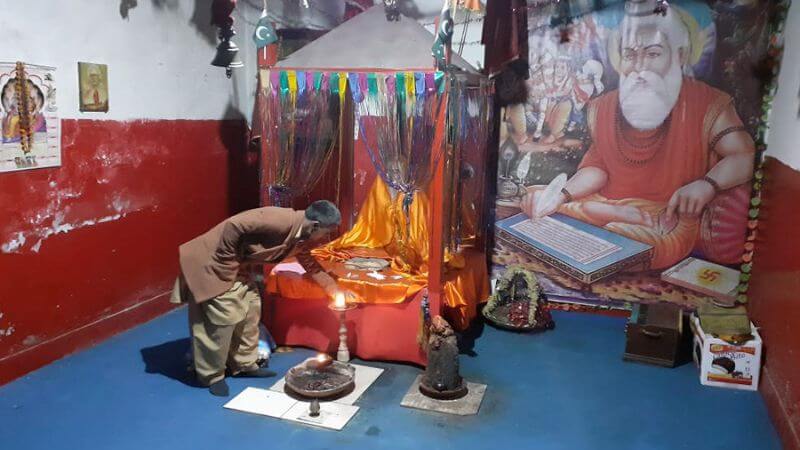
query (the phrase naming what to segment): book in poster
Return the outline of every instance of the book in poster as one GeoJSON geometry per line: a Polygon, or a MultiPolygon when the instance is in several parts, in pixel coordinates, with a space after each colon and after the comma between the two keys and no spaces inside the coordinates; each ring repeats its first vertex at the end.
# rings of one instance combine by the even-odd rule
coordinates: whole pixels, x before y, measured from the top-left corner
{"type": "Polygon", "coordinates": [[[511,247],[527,252],[572,278],[583,283],[590,283],[612,275],[624,269],[645,264],[650,258],[652,247],[560,214],[556,214],[531,220],[530,216],[522,213],[500,221],[496,225],[496,238],[511,247]]]}
{"type": "Polygon", "coordinates": [[[22,63],[0,62],[0,173],[38,168],[61,166],[61,131],[56,99],[55,68],[22,63]]]}
{"type": "MultiPolygon", "coordinates": [[[[665,14],[655,14],[656,0],[598,3],[569,2],[573,21],[567,28],[550,25],[549,18],[560,13],[555,5],[529,10],[529,52],[525,102],[505,105],[501,116],[493,276],[498,278],[509,265],[519,265],[536,273],[549,300],[613,307],[638,302],[669,301],[691,310],[710,301],[707,294],[662,280],[661,273],[690,257],[729,268],[740,266],[745,240],[755,156],[754,134],[761,120],[762,95],[749,70],[767,55],[769,18],[766,0],[740,3],[671,0],[665,14]],[[564,261],[510,239],[506,221],[521,213],[535,219],[519,225],[530,235],[553,235],[553,221],[541,221],[543,217],[572,219],[584,231],[591,226],[651,248],[646,262],[620,267],[602,277],[578,277],[558,265],[564,261]],[[657,50],[647,53],[637,44],[642,41],[658,40],[657,50]]],[[[579,263],[613,256],[614,248],[590,239],[568,249],[579,263]]]]}
{"type": "Polygon", "coordinates": [[[661,274],[663,280],[676,285],[682,286],[718,299],[731,303],[735,302],[740,275],[740,271],[720,265],[707,262],[693,257],[689,257],[661,274]]]}

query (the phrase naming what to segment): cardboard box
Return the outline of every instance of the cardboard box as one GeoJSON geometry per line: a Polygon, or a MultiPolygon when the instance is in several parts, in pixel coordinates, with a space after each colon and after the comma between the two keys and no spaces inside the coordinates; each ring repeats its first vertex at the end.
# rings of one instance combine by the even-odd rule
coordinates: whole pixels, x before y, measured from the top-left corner
{"type": "Polygon", "coordinates": [[[751,323],[751,333],[754,338],[740,345],[734,345],[704,332],[700,325],[699,318],[693,314],[690,324],[694,338],[693,347],[693,356],[695,363],[700,368],[700,381],[703,385],[755,391],[758,387],[760,372],[762,348],[762,340],[755,326],[751,323]]]}

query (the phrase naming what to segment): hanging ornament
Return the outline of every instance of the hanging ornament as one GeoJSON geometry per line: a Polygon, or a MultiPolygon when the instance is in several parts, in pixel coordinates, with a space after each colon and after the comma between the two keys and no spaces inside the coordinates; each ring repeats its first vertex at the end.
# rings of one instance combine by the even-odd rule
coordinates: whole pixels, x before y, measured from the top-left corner
{"type": "Polygon", "coordinates": [[[568,43],[570,40],[571,29],[570,29],[573,22],[569,0],[556,0],[556,14],[554,14],[551,20],[551,26],[559,26],[559,43],[568,43]]]}
{"type": "Polygon", "coordinates": [[[484,12],[484,8],[480,1],[481,0],[458,0],[458,7],[465,9],[472,12],[482,13],[484,12]]]}
{"type": "Polygon", "coordinates": [[[654,9],[653,14],[657,15],[666,16],[669,5],[667,1],[668,0],[657,0],[656,5],[654,9]]]}
{"type": "Polygon", "coordinates": [[[563,44],[564,43],[568,43],[570,40],[570,29],[568,25],[565,25],[560,28],[559,33],[560,39],[559,37],[559,42],[563,44]]]}
{"type": "Polygon", "coordinates": [[[137,6],[137,0],[121,0],[119,8],[120,14],[122,18],[128,20],[129,18],[129,11],[137,6]]]}
{"type": "Polygon", "coordinates": [[[397,0],[383,0],[384,8],[387,21],[400,21],[400,13],[398,4],[397,0]]]}
{"type": "Polygon", "coordinates": [[[244,67],[244,65],[238,58],[238,48],[232,40],[236,33],[233,28],[234,20],[232,16],[233,10],[235,9],[237,0],[214,0],[212,4],[212,19],[211,23],[219,28],[219,35],[220,42],[217,48],[217,52],[211,64],[218,67],[222,67],[226,69],[226,75],[229,79],[232,75],[232,69],[244,67]]]}

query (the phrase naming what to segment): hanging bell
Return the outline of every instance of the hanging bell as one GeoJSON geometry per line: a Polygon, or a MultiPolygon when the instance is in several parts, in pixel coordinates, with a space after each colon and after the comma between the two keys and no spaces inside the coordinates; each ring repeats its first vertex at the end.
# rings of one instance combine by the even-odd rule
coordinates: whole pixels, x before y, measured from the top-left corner
{"type": "Polygon", "coordinates": [[[244,67],[244,65],[238,58],[238,53],[239,49],[236,45],[229,37],[221,41],[216,50],[216,54],[211,63],[213,66],[220,67],[224,67],[226,70],[226,75],[229,79],[232,74],[232,69],[244,67]]]}

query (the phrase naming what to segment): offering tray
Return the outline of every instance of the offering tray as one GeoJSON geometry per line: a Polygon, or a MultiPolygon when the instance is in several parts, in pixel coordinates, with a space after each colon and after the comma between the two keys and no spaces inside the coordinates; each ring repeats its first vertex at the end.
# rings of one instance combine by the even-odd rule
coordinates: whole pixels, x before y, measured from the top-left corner
{"type": "Polygon", "coordinates": [[[390,264],[390,262],[384,259],[378,258],[374,258],[355,257],[344,262],[346,268],[351,270],[370,271],[379,271],[387,268],[390,264]]]}

